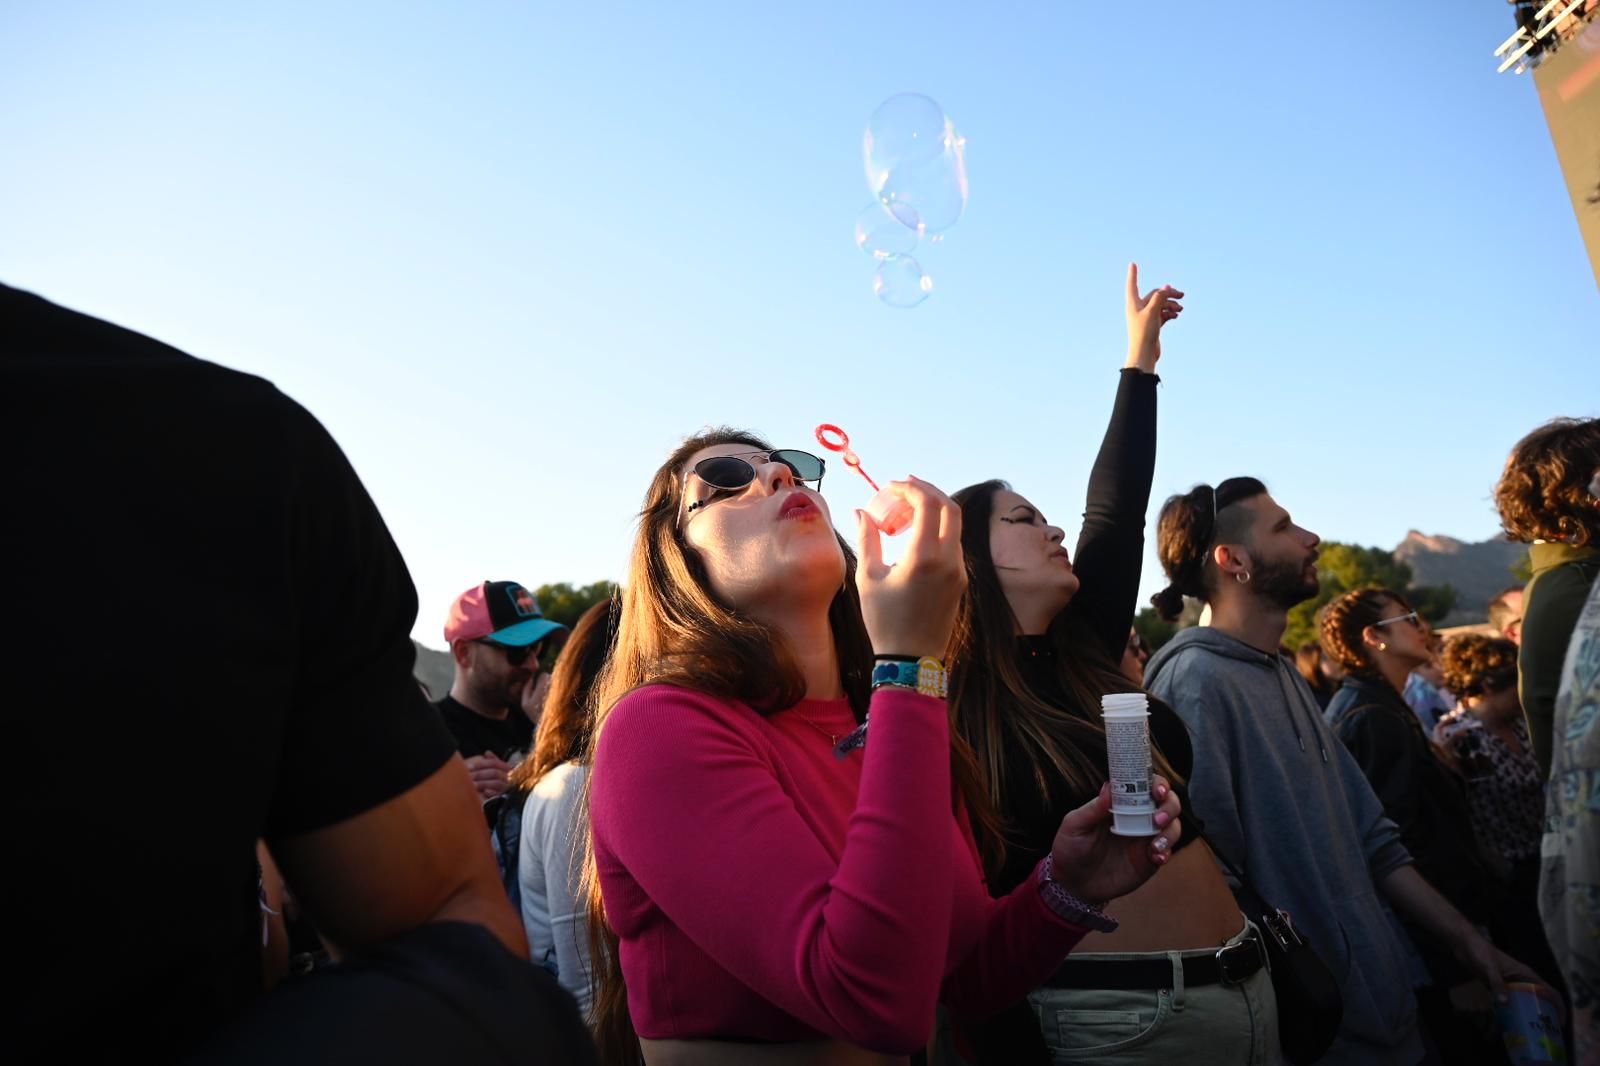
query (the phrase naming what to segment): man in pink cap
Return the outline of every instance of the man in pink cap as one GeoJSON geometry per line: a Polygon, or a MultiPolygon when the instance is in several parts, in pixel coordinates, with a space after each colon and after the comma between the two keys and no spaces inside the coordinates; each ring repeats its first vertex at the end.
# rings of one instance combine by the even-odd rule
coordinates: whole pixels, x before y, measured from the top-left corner
{"type": "Polygon", "coordinates": [[[457,744],[481,798],[487,801],[507,791],[507,774],[520,756],[530,750],[535,722],[526,709],[540,678],[542,654],[567,628],[544,618],[534,595],[518,582],[484,581],[462,593],[451,607],[443,632],[455,663],[455,677],[449,694],[435,704],[457,744]]]}

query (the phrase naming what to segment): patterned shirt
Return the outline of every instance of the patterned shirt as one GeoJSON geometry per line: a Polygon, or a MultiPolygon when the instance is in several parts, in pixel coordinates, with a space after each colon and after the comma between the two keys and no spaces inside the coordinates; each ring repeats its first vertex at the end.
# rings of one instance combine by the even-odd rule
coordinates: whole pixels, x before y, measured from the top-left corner
{"type": "Polygon", "coordinates": [[[1524,722],[1519,718],[1511,724],[1518,744],[1508,744],[1462,707],[1441,720],[1444,744],[1454,755],[1468,784],[1468,800],[1475,833],[1483,844],[1512,865],[1538,856],[1544,821],[1544,782],[1524,722]]]}
{"type": "Polygon", "coordinates": [[[1568,984],[1578,1044],[1574,1061],[1584,1061],[1584,1051],[1594,1052],[1600,1029],[1600,879],[1600,582],[1595,582],[1576,627],[1566,659],[1553,719],[1553,760],[1542,854],[1540,910],[1549,942],[1568,984]]]}

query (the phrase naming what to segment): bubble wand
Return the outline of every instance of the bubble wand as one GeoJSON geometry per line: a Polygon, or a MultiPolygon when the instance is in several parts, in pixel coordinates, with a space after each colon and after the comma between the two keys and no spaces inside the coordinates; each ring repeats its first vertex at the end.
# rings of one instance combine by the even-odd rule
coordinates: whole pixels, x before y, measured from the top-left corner
{"type": "Polygon", "coordinates": [[[815,431],[816,440],[825,449],[840,453],[846,466],[854,470],[876,491],[865,509],[874,519],[883,532],[889,535],[895,535],[905,530],[910,524],[913,514],[910,504],[900,496],[881,488],[862,466],[859,457],[849,446],[849,436],[836,424],[820,424],[815,431]]]}

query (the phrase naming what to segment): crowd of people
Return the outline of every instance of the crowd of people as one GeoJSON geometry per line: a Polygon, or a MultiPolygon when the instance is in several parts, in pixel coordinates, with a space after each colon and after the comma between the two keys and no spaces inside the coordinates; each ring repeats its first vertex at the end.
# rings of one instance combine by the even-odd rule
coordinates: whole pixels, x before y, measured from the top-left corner
{"type": "Polygon", "coordinates": [[[913,514],[903,557],[887,565],[878,522],[858,510],[841,536],[821,490],[826,461],[737,428],[688,436],[651,477],[622,590],[565,627],[518,581],[479,581],[449,605],[443,631],[456,674],[436,701],[411,677],[416,591],[379,514],[326,429],[267,382],[203,362],[135,333],[0,286],[0,334],[13,481],[29,516],[8,524],[16,633],[32,751],[77,759],[70,741],[88,736],[116,770],[86,789],[69,770],[30,778],[23,796],[23,1039],[100,1059],[681,1064],[1390,1063],[1506,1061],[1494,1007],[1521,985],[1560,1005],[1572,1062],[1600,1063],[1595,1014],[1600,982],[1600,419],[1554,419],[1516,444],[1495,490],[1506,534],[1531,544],[1532,579],[1489,605],[1490,633],[1438,638],[1399,588],[1356,588],[1321,609],[1317,642],[1281,648],[1290,609],[1319,593],[1318,538],[1252,476],[1203,483],[1162,503],[1155,524],[1165,618],[1200,600],[1209,616],[1153,649],[1134,627],[1157,444],[1157,364],[1185,295],[1170,285],[1144,291],[1130,265],[1125,303],[1129,348],[1116,380],[1075,549],[1022,487],[995,478],[951,492],[916,477],[888,485],[913,514]],[[1152,836],[1114,833],[1103,698],[1143,693],[1150,711],[1152,836]],[[113,589],[142,624],[111,639],[79,639],[113,589]]]}

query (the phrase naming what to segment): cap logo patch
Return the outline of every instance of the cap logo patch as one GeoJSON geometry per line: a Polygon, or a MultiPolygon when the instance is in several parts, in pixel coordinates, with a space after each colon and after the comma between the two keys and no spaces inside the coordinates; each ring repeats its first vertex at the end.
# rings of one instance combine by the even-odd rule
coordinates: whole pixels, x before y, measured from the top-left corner
{"type": "Polygon", "coordinates": [[[519,586],[506,590],[512,601],[513,608],[521,618],[541,618],[542,614],[535,598],[527,589],[519,586]]]}

